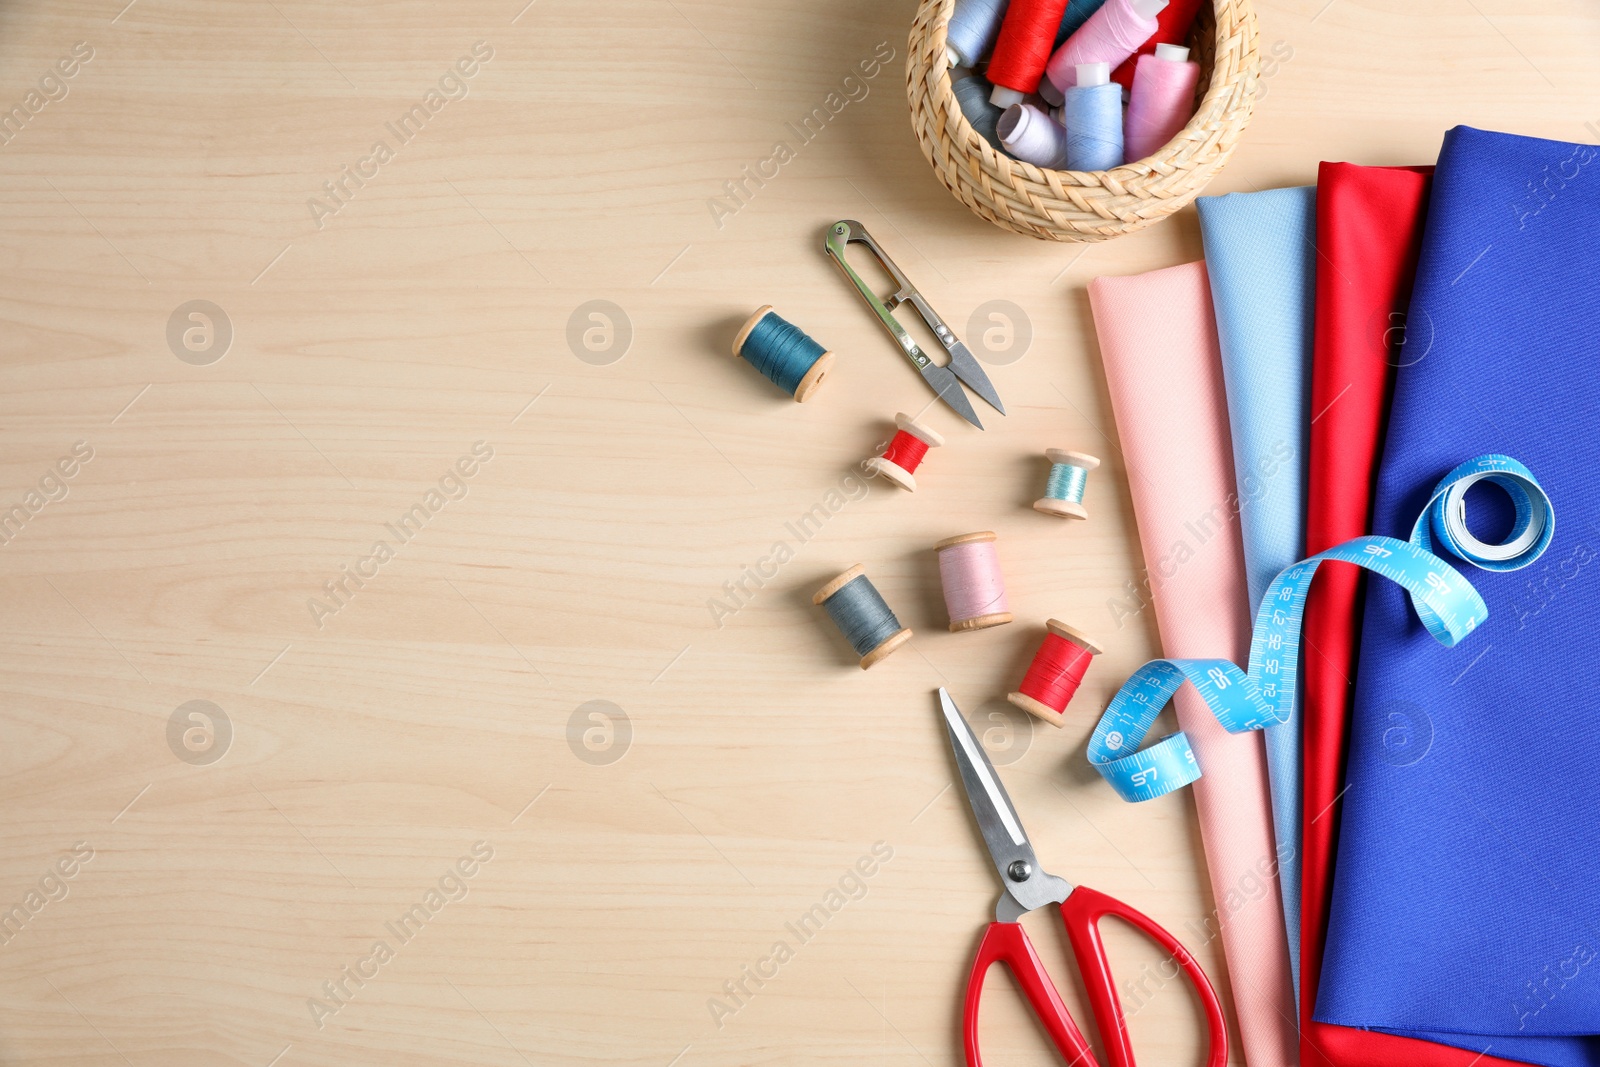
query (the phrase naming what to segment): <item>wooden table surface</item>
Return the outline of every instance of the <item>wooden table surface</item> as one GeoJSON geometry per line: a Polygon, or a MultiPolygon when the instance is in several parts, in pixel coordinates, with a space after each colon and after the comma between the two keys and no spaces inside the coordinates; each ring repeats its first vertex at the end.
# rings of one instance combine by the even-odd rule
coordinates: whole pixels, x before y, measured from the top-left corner
{"type": "MultiPolygon", "coordinates": [[[[959,1064],[958,994],[996,887],[959,792],[930,691],[948,684],[983,731],[1048,868],[1127,899],[1184,937],[1220,981],[1220,950],[1195,932],[1213,909],[1187,797],[1126,806],[1087,770],[1081,755],[1094,717],[1122,678],[1155,650],[1154,621],[1111,609],[1142,564],[1085,298],[1086,281],[1198,258],[1194,212],[1109,245],[1050,245],[1002,233],[970,215],[932,179],[907,124],[902,74],[913,3],[675,0],[312,3],[306,0],[20,0],[0,5],[0,192],[6,223],[0,345],[0,725],[0,1063],[85,1065],[959,1064]],[[990,371],[1011,412],[982,435],[933,410],[948,439],[912,496],[856,474],[897,411],[922,409],[928,395],[820,251],[827,223],[861,219],[969,343],[988,336],[990,371]],[[1018,623],[975,634],[945,633],[932,544],[975,528],[997,530],[1018,623]],[[1050,614],[1097,634],[1107,647],[1060,732],[1009,714],[1005,701],[1050,614]],[[738,323],[767,302],[839,353],[836,373],[813,402],[795,406],[727,352],[738,323]],[[859,561],[918,636],[867,674],[808,598],[827,577],[859,561]],[[1034,514],[1050,445],[1099,454],[1084,524],[1034,514]],[[775,179],[727,195],[781,143],[789,149],[775,179]],[[805,139],[794,128],[837,91],[845,105],[805,139]]],[[[1427,163],[1456,122],[1571,140],[1600,139],[1600,30],[1580,0],[1280,0],[1260,7],[1266,98],[1216,192],[1314,181],[1318,160],[1427,163]]],[[[1131,1022],[1146,1063],[1197,1063],[1198,1013],[1175,985],[1146,996],[1131,1022]]],[[[984,1028],[994,1065],[1053,1062],[1008,982],[994,982],[984,1028]]],[[[1155,953],[1117,936],[1121,977],[1135,985],[1155,953]]],[[[1035,924],[1049,959],[1065,967],[1061,938],[1035,924]]]]}

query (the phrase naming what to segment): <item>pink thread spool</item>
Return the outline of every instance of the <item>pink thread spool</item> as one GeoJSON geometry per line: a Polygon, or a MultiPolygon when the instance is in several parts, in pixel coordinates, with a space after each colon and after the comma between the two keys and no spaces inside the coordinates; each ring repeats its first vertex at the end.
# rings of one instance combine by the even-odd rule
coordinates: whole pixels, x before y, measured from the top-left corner
{"type": "Polygon", "coordinates": [[[1155,16],[1167,6],[1169,0],[1108,0],[1053,54],[1037,92],[1050,104],[1058,106],[1063,103],[1066,90],[1076,85],[1076,67],[1081,64],[1104,62],[1114,69],[1131,56],[1160,28],[1155,16]]]}
{"type": "Polygon", "coordinates": [[[1195,109],[1195,94],[1200,73],[1198,64],[1188,60],[1189,49],[1180,45],[1158,44],[1153,55],[1138,56],[1125,123],[1125,156],[1128,161],[1136,161],[1152,155],[1168,143],[1184,128],[1195,109]]]}
{"type": "Polygon", "coordinates": [[[1006,624],[1013,621],[995,548],[996,534],[991,531],[982,531],[945,539],[936,545],[944,597],[951,620],[949,626],[950,632],[965,632],[1006,624]]]}
{"type": "Polygon", "coordinates": [[[911,492],[916,490],[915,473],[929,449],[942,446],[944,442],[942,436],[904,413],[896,413],[897,432],[884,453],[866,461],[865,468],[873,474],[881,475],[901,488],[911,492]]]}
{"type": "Polygon", "coordinates": [[[1039,107],[1030,104],[1017,104],[1007,109],[997,124],[997,133],[1006,152],[1015,158],[1044,169],[1060,169],[1066,163],[1068,130],[1039,107]]]}

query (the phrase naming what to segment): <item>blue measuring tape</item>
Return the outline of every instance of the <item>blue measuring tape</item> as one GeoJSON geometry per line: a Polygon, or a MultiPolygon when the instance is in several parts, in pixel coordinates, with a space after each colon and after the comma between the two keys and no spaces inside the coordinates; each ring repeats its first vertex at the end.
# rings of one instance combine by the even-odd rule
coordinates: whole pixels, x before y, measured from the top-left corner
{"type": "Polygon", "coordinates": [[[1548,547],[1554,535],[1554,512],[1547,495],[1527,467],[1507,456],[1490,454],[1462,463],[1440,481],[1406,541],[1380,535],[1355,538],[1286,568],[1269,585],[1255,618],[1247,673],[1224,659],[1156,659],[1139,668],[1113,697],[1089,741],[1088,760],[1126,801],[1151,800],[1196,781],[1202,774],[1185,733],[1174,732],[1147,748],[1139,748],[1162,709],[1187,680],[1224,727],[1232,734],[1287,722],[1294,704],[1305,602],[1318,565],[1327,559],[1353,563],[1404,587],[1427,631],[1447,649],[1459,643],[1488,617],[1488,608],[1473,586],[1434,551],[1438,545],[1465,561],[1490,571],[1511,571],[1532,564],[1548,547]],[[1501,486],[1511,500],[1516,514],[1505,542],[1490,545],[1475,537],[1466,526],[1466,492],[1480,480],[1501,486]]]}

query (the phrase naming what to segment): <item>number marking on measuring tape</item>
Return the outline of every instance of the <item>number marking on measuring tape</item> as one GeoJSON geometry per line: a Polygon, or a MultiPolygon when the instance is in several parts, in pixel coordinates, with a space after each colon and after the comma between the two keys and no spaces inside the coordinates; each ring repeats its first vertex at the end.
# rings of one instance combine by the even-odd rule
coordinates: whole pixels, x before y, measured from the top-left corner
{"type": "Polygon", "coordinates": [[[1271,582],[1256,613],[1247,672],[1224,659],[1156,659],[1139,668],[1112,698],[1088,745],[1088,760],[1126,801],[1151,800],[1198,780],[1202,772],[1184,732],[1172,733],[1146,748],[1139,747],[1163,708],[1187,681],[1218,720],[1232,734],[1287,722],[1294,707],[1305,602],[1317,568],[1324,560],[1348,561],[1405,588],[1422,624],[1441,645],[1452,648],[1486,620],[1489,609],[1472,585],[1433,550],[1439,544],[1466,562],[1493,571],[1514,570],[1534,562],[1550,544],[1554,531],[1554,512],[1548,497],[1526,466],[1504,455],[1485,455],[1459,465],[1440,482],[1414,526],[1409,541],[1383,536],[1359,537],[1287,567],[1271,582]],[[1486,544],[1472,535],[1466,524],[1465,493],[1472,484],[1486,480],[1503,488],[1516,510],[1511,532],[1501,545],[1486,544]]]}

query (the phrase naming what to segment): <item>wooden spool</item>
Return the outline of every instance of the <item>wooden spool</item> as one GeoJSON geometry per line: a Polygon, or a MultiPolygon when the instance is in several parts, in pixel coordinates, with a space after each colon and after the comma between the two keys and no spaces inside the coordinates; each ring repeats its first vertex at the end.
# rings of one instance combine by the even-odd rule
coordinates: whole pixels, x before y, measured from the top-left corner
{"type": "MultiPolygon", "coordinates": [[[[1036,511],[1065,518],[1088,519],[1087,510],[1079,503],[1044,496],[1035,501],[1033,507],[1036,511]]],[[[1080,467],[1087,472],[1097,468],[1101,461],[1092,455],[1073,451],[1052,448],[1046,450],[1045,454],[1052,466],[1062,464],[1080,467]]]]}
{"type": "MultiPolygon", "coordinates": [[[[914,635],[911,629],[902,627],[899,631],[890,635],[873,648],[860,657],[860,666],[863,671],[869,669],[905,644],[914,635]]],[[[813,605],[821,606],[849,582],[865,574],[864,566],[858,563],[828,582],[813,595],[813,605]]]]}
{"type": "MultiPolygon", "coordinates": [[[[1010,611],[990,613],[960,620],[952,620],[948,626],[951,633],[973,631],[1011,623],[1015,617],[1010,611]]],[[[952,537],[941,541],[935,546],[936,553],[942,552],[948,548],[966,543],[993,542],[997,540],[997,535],[992,531],[980,531],[952,537]]]]}
{"type": "MultiPolygon", "coordinates": [[[[917,489],[913,472],[902,467],[897,463],[883,456],[876,456],[866,461],[865,468],[872,473],[881,475],[901,488],[913,492],[917,489]]],[[[898,429],[921,440],[931,448],[941,447],[944,443],[943,436],[904,413],[896,413],[896,424],[898,429]]]]}
{"type": "MultiPolygon", "coordinates": [[[[1026,694],[1015,691],[1007,695],[1009,702],[1057,728],[1062,727],[1064,720],[1064,711],[1059,711],[1026,694]]],[[[1102,654],[1103,649],[1096,641],[1080,631],[1052,617],[1045,623],[1048,632],[1079,646],[1094,656],[1102,654]]]]}
{"type": "MultiPolygon", "coordinates": [[[[792,397],[797,403],[804,403],[820,386],[831,370],[834,360],[834,354],[830,351],[824,351],[799,383],[792,397]]],[[[766,315],[774,313],[773,305],[768,304],[761,307],[745,322],[734,339],[732,349],[734,357],[743,360],[742,352],[744,344],[755,327],[766,315]]]]}

